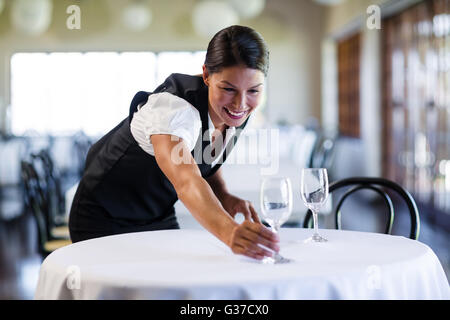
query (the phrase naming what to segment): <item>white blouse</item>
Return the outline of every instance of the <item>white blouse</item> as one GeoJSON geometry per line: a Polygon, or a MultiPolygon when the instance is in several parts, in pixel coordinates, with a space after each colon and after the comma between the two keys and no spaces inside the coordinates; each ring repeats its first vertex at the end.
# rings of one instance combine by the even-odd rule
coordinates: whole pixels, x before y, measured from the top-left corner
{"type": "MultiPolygon", "coordinates": [[[[193,150],[200,136],[200,132],[202,124],[199,111],[187,101],[177,96],[167,92],[163,92],[149,95],[148,102],[137,108],[139,109],[134,113],[130,126],[131,132],[134,138],[142,149],[150,155],[154,156],[154,149],[149,136],[155,134],[169,134],[182,138],[191,152],[193,150]]],[[[220,159],[225,147],[228,143],[235,133],[235,127],[229,127],[226,131],[225,140],[223,144],[223,148],[216,154],[211,165],[214,166],[220,159]]],[[[208,121],[209,125],[208,129],[210,142],[214,129],[214,125],[208,112],[208,121]]]]}

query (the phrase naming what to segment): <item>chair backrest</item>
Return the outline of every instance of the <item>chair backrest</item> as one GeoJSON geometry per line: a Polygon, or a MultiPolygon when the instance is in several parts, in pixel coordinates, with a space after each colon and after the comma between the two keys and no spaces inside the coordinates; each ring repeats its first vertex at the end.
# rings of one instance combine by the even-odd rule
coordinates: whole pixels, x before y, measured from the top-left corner
{"type": "Polygon", "coordinates": [[[82,132],[80,132],[73,136],[73,146],[76,152],[77,158],[77,172],[78,178],[82,177],[88,152],[93,143],[92,142],[90,138],[85,134],[82,132]]]}
{"type": "Polygon", "coordinates": [[[335,139],[331,137],[328,137],[322,134],[320,134],[317,139],[309,161],[309,168],[326,168],[330,170],[334,156],[335,139]]]}
{"type": "MultiPolygon", "coordinates": [[[[335,181],[329,185],[329,194],[338,189],[353,186],[347,191],[346,191],[336,206],[335,217],[335,225],[336,229],[341,229],[341,208],[344,201],[350,195],[359,190],[366,189],[372,190],[379,194],[383,199],[389,210],[389,217],[386,224],[385,233],[390,235],[394,219],[394,209],[392,201],[388,193],[383,190],[384,189],[394,191],[403,199],[407,206],[409,211],[411,223],[409,238],[416,240],[418,239],[420,231],[420,218],[418,209],[414,199],[408,191],[396,183],[387,179],[370,177],[353,177],[335,181]]],[[[311,226],[312,218],[312,211],[308,209],[302,226],[306,228],[311,226]]]]}
{"type": "Polygon", "coordinates": [[[65,201],[62,189],[61,182],[61,178],[59,172],[54,164],[53,160],[48,150],[49,149],[42,149],[39,153],[30,155],[34,163],[38,162],[43,171],[43,177],[41,177],[45,182],[45,192],[47,197],[47,201],[49,205],[50,214],[55,217],[63,213],[65,209],[65,201]]]}
{"type": "Polygon", "coordinates": [[[21,163],[21,177],[24,184],[25,192],[25,197],[26,203],[36,220],[38,231],[38,244],[39,250],[42,254],[44,251],[44,246],[47,241],[48,237],[47,223],[44,213],[46,209],[45,196],[44,192],[41,186],[40,180],[37,173],[32,164],[32,163],[22,160],[21,163]]]}

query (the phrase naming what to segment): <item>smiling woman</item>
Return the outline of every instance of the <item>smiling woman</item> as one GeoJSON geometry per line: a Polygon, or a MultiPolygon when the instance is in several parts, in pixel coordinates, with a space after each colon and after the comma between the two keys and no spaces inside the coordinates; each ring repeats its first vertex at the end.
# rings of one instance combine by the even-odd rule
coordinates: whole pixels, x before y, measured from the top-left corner
{"type": "Polygon", "coordinates": [[[252,29],[244,26],[232,26],[218,32],[209,43],[202,75],[194,76],[176,73],[171,75],[151,93],[139,92],[132,101],[129,116],[96,143],[89,151],[82,180],[79,184],[71,209],[69,224],[72,242],[121,233],[179,228],[175,215],[174,204],[179,198],[191,213],[204,227],[227,245],[235,253],[258,259],[268,256],[279,250],[278,236],[262,225],[252,204],[229,193],[222,177],[220,167],[247,123],[250,115],[260,104],[268,67],[269,51],[261,35],[252,29]],[[243,213],[247,220],[239,225],[233,218],[238,213],[243,213]],[[197,154],[204,155],[206,150],[215,150],[207,157],[193,158],[197,154]],[[222,148],[210,147],[219,144],[222,148]]]}
{"type": "Polygon", "coordinates": [[[210,75],[206,66],[203,67],[203,77],[210,90],[211,118],[216,128],[222,129],[227,126],[235,127],[241,125],[247,117],[260,103],[263,86],[264,76],[262,72],[258,70],[248,68],[239,64],[238,66],[229,67],[219,72],[213,73],[210,75]]]}

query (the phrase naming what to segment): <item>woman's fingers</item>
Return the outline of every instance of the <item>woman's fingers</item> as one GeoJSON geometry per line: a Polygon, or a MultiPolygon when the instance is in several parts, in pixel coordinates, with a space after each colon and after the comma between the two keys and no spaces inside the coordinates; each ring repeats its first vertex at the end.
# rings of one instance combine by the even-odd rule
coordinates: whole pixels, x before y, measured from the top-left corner
{"type": "Polygon", "coordinates": [[[246,220],[253,220],[254,222],[261,223],[261,222],[258,215],[251,202],[249,201],[245,201],[241,208],[245,217],[246,220]]]}
{"type": "MultiPolygon", "coordinates": [[[[244,221],[245,227],[247,227],[250,231],[251,229],[251,233],[246,233],[253,235],[253,236],[258,235],[265,239],[266,239],[272,242],[279,242],[279,238],[277,234],[273,232],[269,229],[263,225],[258,223],[253,223],[248,221],[244,221]]],[[[251,240],[255,240],[255,238],[250,238],[251,240]]]]}
{"type": "Polygon", "coordinates": [[[251,210],[251,214],[253,221],[254,221],[260,224],[262,224],[256,211],[251,203],[249,205],[250,212],[251,210]]]}
{"type": "Polygon", "coordinates": [[[257,259],[266,256],[272,256],[270,249],[277,252],[280,250],[278,245],[279,239],[277,235],[259,223],[249,221],[245,220],[241,225],[237,226],[233,235],[232,240],[231,248],[234,253],[241,254],[257,259]]]}
{"type": "MultiPolygon", "coordinates": [[[[278,239],[277,238],[270,235],[263,236],[261,233],[249,232],[251,233],[247,233],[243,234],[243,237],[247,240],[251,241],[251,242],[256,244],[260,244],[268,248],[277,252],[279,251],[278,239]]],[[[270,232],[272,231],[268,230],[266,230],[270,232]]]]}
{"type": "Polygon", "coordinates": [[[254,259],[260,260],[264,258],[265,256],[264,254],[257,252],[251,251],[250,249],[246,248],[243,246],[236,246],[235,250],[232,251],[236,254],[240,254],[254,259]]]}
{"type": "Polygon", "coordinates": [[[250,241],[246,239],[240,239],[240,240],[239,244],[247,250],[247,252],[252,252],[263,257],[265,256],[272,257],[273,255],[273,251],[266,249],[268,246],[265,248],[254,242],[250,241]]]}
{"type": "Polygon", "coordinates": [[[241,202],[240,206],[237,211],[240,212],[244,214],[245,220],[251,220],[252,214],[252,213],[249,207],[250,206],[250,202],[245,200],[241,202]]]}
{"type": "Polygon", "coordinates": [[[251,241],[254,243],[256,243],[264,246],[268,248],[277,252],[281,249],[280,248],[277,242],[272,241],[268,240],[265,238],[261,237],[258,235],[256,239],[250,240],[251,241]]]}

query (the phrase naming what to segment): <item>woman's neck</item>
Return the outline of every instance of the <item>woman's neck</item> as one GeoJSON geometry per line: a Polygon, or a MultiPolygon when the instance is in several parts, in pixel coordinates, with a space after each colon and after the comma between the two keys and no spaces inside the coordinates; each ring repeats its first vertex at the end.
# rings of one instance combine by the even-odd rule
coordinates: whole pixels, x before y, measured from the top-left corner
{"type": "Polygon", "coordinates": [[[228,127],[225,123],[226,122],[221,121],[221,119],[217,116],[209,104],[208,107],[208,111],[215,130],[218,130],[223,133],[228,127]]]}

